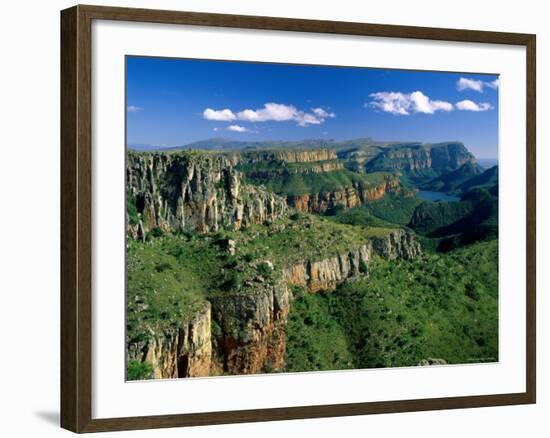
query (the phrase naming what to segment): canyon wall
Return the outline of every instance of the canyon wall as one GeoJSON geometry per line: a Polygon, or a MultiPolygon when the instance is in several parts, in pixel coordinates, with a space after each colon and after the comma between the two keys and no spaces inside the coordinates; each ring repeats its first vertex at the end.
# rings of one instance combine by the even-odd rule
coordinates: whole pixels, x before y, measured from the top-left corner
{"type": "Polygon", "coordinates": [[[146,339],[139,342],[132,343],[128,346],[129,360],[145,361],[152,365],[153,371],[153,377],[157,379],[168,378],[197,377],[210,375],[212,351],[211,320],[211,306],[209,302],[204,302],[200,309],[194,312],[187,318],[168,328],[155,330],[149,327],[146,339]]]}
{"type": "Polygon", "coordinates": [[[412,233],[402,230],[395,230],[385,235],[371,238],[364,244],[351,250],[320,260],[305,260],[282,269],[283,277],[288,284],[305,287],[311,292],[316,292],[322,290],[332,290],[349,278],[362,274],[368,274],[368,264],[373,255],[377,255],[389,260],[400,258],[408,260],[413,258],[421,253],[421,246],[412,233]]]}
{"type": "Polygon", "coordinates": [[[237,229],[254,224],[272,221],[286,214],[287,204],[283,198],[254,186],[243,184],[241,175],[234,167],[234,161],[225,155],[199,152],[169,153],[128,153],[127,164],[127,203],[133,204],[134,216],[128,218],[128,233],[135,238],[142,237],[145,232],[157,227],[166,231],[182,229],[192,229],[202,232],[216,231],[221,228],[231,227],[237,229]]]}
{"type": "Polygon", "coordinates": [[[369,201],[380,199],[390,192],[395,192],[400,186],[399,178],[392,176],[387,176],[382,184],[368,185],[361,183],[355,183],[350,187],[346,187],[341,190],[311,194],[291,195],[287,196],[287,201],[290,206],[300,211],[312,213],[324,213],[340,207],[343,208],[351,208],[359,206],[369,201]]]}
{"type": "Polygon", "coordinates": [[[255,284],[253,290],[248,289],[231,292],[211,298],[214,319],[220,330],[213,336],[216,369],[220,372],[231,374],[253,374],[265,371],[277,371],[283,369],[285,364],[286,342],[286,325],[290,306],[291,294],[285,282],[279,280],[272,284],[255,284]]]}
{"type": "Polygon", "coordinates": [[[247,151],[232,155],[235,159],[242,163],[276,162],[295,163],[305,163],[322,161],[335,160],[338,158],[335,150],[327,148],[319,148],[315,149],[293,150],[286,150],[282,149],[276,150],[269,150],[247,151]]]}
{"type": "Polygon", "coordinates": [[[437,173],[449,172],[457,169],[465,163],[475,163],[476,159],[467,149],[462,143],[455,142],[428,145],[415,144],[403,146],[399,145],[387,149],[377,155],[367,163],[366,170],[370,172],[379,171],[392,171],[390,172],[403,171],[408,172],[426,169],[430,169],[437,173]]]}

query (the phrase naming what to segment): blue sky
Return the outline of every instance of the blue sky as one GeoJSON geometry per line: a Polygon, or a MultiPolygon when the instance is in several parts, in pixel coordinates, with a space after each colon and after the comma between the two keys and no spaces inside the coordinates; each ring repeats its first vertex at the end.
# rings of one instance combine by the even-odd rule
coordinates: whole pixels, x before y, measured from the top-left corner
{"type": "Polygon", "coordinates": [[[490,75],[337,67],[136,57],[127,57],[127,144],[148,144],[162,146],[175,146],[215,137],[254,141],[269,140],[293,140],[320,138],[340,140],[367,137],[383,141],[420,141],[429,143],[454,140],[463,142],[479,158],[495,158],[498,154],[498,76],[490,75]]]}

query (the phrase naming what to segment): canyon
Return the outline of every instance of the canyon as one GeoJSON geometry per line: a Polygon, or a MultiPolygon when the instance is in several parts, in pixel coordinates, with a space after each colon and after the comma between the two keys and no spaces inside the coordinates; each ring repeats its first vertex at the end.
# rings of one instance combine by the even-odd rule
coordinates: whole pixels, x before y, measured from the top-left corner
{"type": "Polygon", "coordinates": [[[347,280],[369,275],[369,264],[376,255],[390,261],[399,258],[409,260],[421,254],[421,247],[412,233],[396,229],[383,236],[374,237],[358,247],[324,258],[309,258],[284,268],[274,268],[273,281],[258,281],[258,277],[246,282],[242,287],[217,294],[206,295],[202,305],[183,320],[177,320],[167,329],[160,330],[149,328],[140,343],[129,342],[129,359],[147,361],[153,368],[154,378],[170,378],[199,377],[224,374],[255,374],[268,371],[280,371],[285,369],[286,331],[288,316],[293,300],[292,287],[304,287],[308,292],[331,291],[347,280]]]}
{"type": "MultiPolygon", "coordinates": [[[[373,257],[410,259],[421,253],[420,246],[411,233],[394,229],[383,236],[373,238],[334,256],[307,258],[291,266],[268,264],[268,279],[253,272],[244,276],[242,283],[221,293],[205,293],[199,305],[195,305],[184,315],[170,316],[170,325],[147,324],[141,335],[128,341],[128,360],[150,363],[153,378],[180,378],[227,374],[252,374],[268,371],[282,371],[285,366],[287,320],[293,299],[292,287],[303,287],[311,293],[323,290],[333,290],[345,281],[354,277],[368,275],[368,265],[373,257]]],[[[129,198],[135,203],[134,216],[129,221],[128,234],[131,239],[142,240],[156,228],[171,234],[182,230],[190,230],[206,235],[223,229],[244,230],[250,226],[271,223],[288,216],[293,209],[302,210],[297,202],[286,203],[285,198],[257,186],[247,184],[236,167],[243,160],[232,155],[211,153],[177,153],[169,154],[152,153],[148,154],[129,154],[127,162],[127,186],[129,198]]],[[[369,199],[378,199],[399,185],[398,179],[387,177],[380,186],[367,187],[358,185],[348,189],[346,196],[319,197],[315,204],[309,204],[305,211],[321,212],[341,202],[350,207],[369,199]]],[[[321,150],[313,152],[271,153],[267,158],[292,163],[311,163],[313,171],[330,172],[319,159],[335,160],[335,151],[321,150]]],[[[232,242],[229,251],[233,254],[240,249],[232,242]]],[[[248,154],[245,160],[256,160],[258,154],[248,154]]]]}

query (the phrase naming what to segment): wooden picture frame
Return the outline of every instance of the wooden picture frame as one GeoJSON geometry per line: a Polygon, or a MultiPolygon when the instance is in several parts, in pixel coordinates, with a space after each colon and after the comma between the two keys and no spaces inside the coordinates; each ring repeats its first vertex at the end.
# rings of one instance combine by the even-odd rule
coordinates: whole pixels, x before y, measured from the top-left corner
{"type": "Polygon", "coordinates": [[[89,6],[78,6],[61,11],[61,426],[76,433],[265,421],[448,409],[536,403],[536,300],[535,271],[536,259],[535,236],[536,202],[535,198],[536,80],[535,75],[536,35],[525,34],[326,21],[265,17],[89,6]],[[526,391],[521,393],[374,402],[186,414],[92,419],[92,255],[92,191],[91,120],[92,96],[91,92],[92,44],[91,26],[93,20],[107,20],[302,32],[482,43],[525,46],[526,50],[526,73],[527,77],[526,102],[527,187],[526,286],[526,391]]]}

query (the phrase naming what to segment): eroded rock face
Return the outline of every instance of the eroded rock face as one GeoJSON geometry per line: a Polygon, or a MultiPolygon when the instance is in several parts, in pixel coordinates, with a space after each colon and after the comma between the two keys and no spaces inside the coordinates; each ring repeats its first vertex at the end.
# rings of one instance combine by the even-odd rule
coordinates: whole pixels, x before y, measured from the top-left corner
{"type": "Polygon", "coordinates": [[[383,236],[371,239],[372,248],[374,252],[385,259],[392,260],[399,258],[410,260],[421,254],[421,246],[414,234],[403,230],[398,230],[383,236]]]}
{"type": "Polygon", "coordinates": [[[205,302],[203,306],[187,320],[181,322],[180,326],[158,331],[151,330],[148,340],[139,345],[129,345],[129,360],[143,360],[151,364],[153,371],[153,377],[157,379],[162,378],[193,377],[208,376],[210,372],[212,352],[211,331],[211,303],[205,302]]]}
{"type": "Polygon", "coordinates": [[[367,163],[367,171],[416,171],[422,169],[432,169],[436,172],[440,173],[455,170],[466,163],[475,163],[475,158],[462,143],[456,142],[428,145],[414,144],[404,147],[400,146],[389,148],[376,156],[376,157],[367,163]]]}
{"type": "Polygon", "coordinates": [[[291,195],[287,196],[287,201],[290,206],[300,211],[312,213],[324,213],[339,207],[344,208],[351,208],[359,206],[366,202],[380,199],[390,192],[396,191],[400,186],[398,177],[388,176],[382,184],[372,186],[356,183],[351,187],[347,187],[342,190],[331,192],[326,192],[315,194],[291,195]]]}
{"type": "Polygon", "coordinates": [[[254,291],[249,290],[245,293],[231,292],[211,299],[213,310],[213,317],[221,331],[214,336],[215,349],[215,356],[219,362],[217,368],[225,373],[234,374],[252,374],[264,371],[274,371],[283,369],[285,364],[286,338],[286,327],[291,297],[289,289],[284,282],[279,281],[274,284],[264,284],[256,286],[254,291]]]}
{"type": "Polygon", "coordinates": [[[283,269],[283,277],[288,284],[305,287],[311,292],[316,292],[322,290],[332,290],[349,278],[362,274],[368,274],[368,264],[374,254],[390,260],[398,258],[411,259],[421,254],[421,246],[412,233],[402,230],[396,230],[382,237],[374,237],[363,245],[355,249],[330,257],[320,260],[307,260],[283,269]]]}
{"type": "Polygon", "coordinates": [[[295,150],[267,150],[253,151],[240,153],[234,156],[241,162],[253,163],[264,162],[273,162],[300,163],[325,161],[338,159],[335,149],[323,148],[315,148],[317,149],[295,150]]]}
{"type": "Polygon", "coordinates": [[[371,250],[370,245],[366,244],[356,249],[324,259],[316,261],[307,260],[301,263],[283,269],[283,277],[289,285],[304,286],[311,292],[316,292],[322,290],[332,290],[347,279],[362,273],[367,273],[367,263],[371,256],[371,250]]]}
{"type": "Polygon", "coordinates": [[[287,206],[283,198],[259,188],[243,184],[241,174],[235,170],[233,160],[229,157],[219,154],[185,152],[172,154],[162,153],[129,153],[127,160],[127,190],[135,204],[138,216],[137,221],[129,226],[129,234],[135,238],[156,227],[169,231],[180,229],[192,229],[202,232],[216,231],[221,228],[230,227],[237,229],[258,223],[274,220],[286,214],[287,206]]]}

